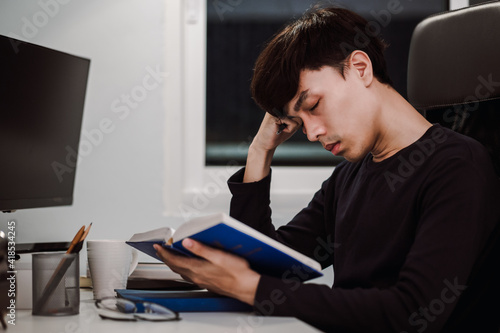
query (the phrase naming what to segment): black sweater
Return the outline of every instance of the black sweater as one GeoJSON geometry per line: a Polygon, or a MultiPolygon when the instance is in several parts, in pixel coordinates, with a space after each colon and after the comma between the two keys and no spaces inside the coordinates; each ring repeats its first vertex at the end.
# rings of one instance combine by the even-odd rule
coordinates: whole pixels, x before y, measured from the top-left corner
{"type": "Polygon", "coordinates": [[[272,224],[269,194],[271,174],[260,181],[252,183],[242,183],[244,168],[229,179],[228,184],[233,195],[230,214],[237,219],[320,262],[324,268],[333,264],[334,272],[334,283],[332,287],[264,276],[260,279],[255,300],[255,309],[266,315],[294,316],[322,330],[340,332],[439,332],[455,306],[473,266],[489,235],[500,218],[500,183],[493,170],[488,154],[478,142],[435,124],[416,142],[383,161],[375,164],[370,153],[362,161],[355,163],[344,162],[337,166],[330,178],[325,181],[308,206],[299,212],[287,225],[275,230],[272,224]]]}

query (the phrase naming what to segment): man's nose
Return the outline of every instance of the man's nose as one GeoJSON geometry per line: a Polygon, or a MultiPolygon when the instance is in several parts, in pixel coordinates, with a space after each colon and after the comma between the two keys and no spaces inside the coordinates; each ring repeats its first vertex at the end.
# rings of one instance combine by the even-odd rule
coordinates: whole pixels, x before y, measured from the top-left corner
{"type": "Polygon", "coordinates": [[[314,142],[319,140],[320,132],[321,132],[319,128],[315,128],[307,130],[306,126],[304,123],[302,130],[303,132],[307,137],[309,141],[314,142]]]}

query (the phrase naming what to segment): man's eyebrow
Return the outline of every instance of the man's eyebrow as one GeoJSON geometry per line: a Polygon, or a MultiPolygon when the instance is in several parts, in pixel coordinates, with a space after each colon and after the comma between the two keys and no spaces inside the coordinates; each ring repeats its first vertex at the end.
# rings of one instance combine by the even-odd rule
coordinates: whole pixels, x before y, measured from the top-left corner
{"type": "Polygon", "coordinates": [[[294,111],[297,112],[299,111],[305,99],[307,98],[309,93],[309,89],[301,92],[297,101],[294,107],[294,111]]]}

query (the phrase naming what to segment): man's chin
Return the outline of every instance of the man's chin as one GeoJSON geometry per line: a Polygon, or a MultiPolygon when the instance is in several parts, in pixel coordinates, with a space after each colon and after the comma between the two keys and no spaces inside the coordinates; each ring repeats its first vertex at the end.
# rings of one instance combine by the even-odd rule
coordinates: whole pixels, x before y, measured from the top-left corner
{"type": "Polygon", "coordinates": [[[364,155],[349,154],[349,153],[344,152],[344,153],[337,155],[340,157],[344,157],[348,162],[355,163],[361,161],[364,157],[364,155]]]}

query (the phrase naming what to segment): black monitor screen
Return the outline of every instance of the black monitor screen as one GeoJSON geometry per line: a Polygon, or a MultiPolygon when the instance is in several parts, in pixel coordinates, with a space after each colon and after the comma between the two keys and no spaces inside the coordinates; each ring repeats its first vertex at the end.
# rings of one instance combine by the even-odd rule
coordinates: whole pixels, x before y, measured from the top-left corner
{"type": "Polygon", "coordinates": [[[5,211],[27,208],[66,205],[72,205],[78,150],[85,96],[90,64],[90,60],[6,37],[0,35],[0,210],[5,211]]]}

